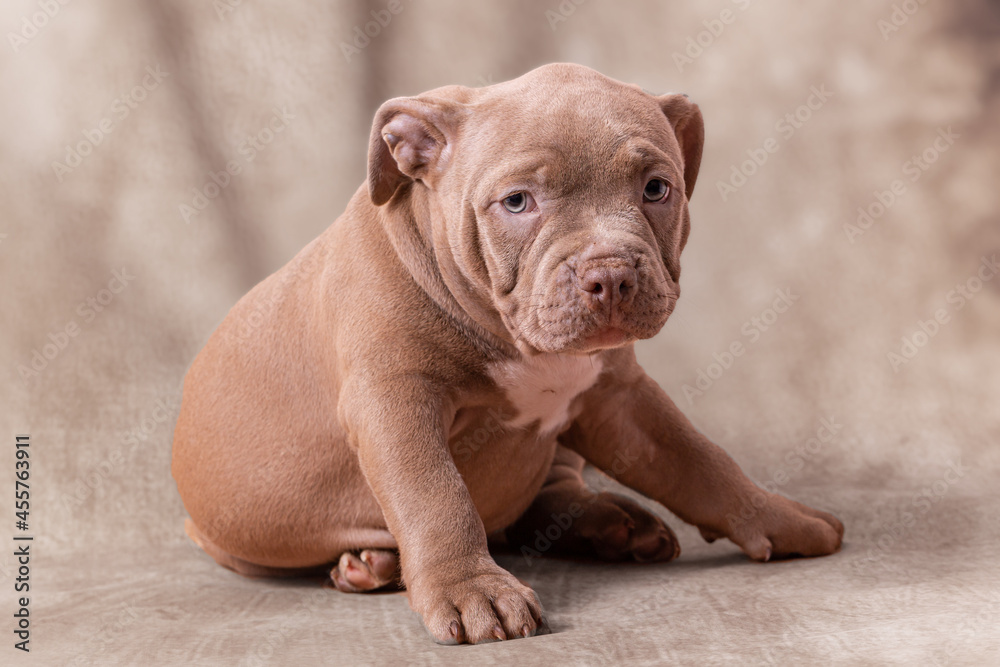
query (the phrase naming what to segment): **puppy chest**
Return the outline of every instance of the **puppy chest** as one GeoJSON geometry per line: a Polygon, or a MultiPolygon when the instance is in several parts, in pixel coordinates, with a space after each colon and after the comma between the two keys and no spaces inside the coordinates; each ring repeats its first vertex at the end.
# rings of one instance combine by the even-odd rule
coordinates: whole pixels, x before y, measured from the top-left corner
{"type": "Polygon", "coordinates": [[[587,356],[547,354],[518,360],[499,362],[490,366],[489,374],[515,410],[512,415],[504,415],[506,427],[523,428],[538,422],[540,435],[546,435],[563,427],[569,420],[569,407],[574,398],[591,387],[600,375],[603,365],[599,358],[587,356]]]}

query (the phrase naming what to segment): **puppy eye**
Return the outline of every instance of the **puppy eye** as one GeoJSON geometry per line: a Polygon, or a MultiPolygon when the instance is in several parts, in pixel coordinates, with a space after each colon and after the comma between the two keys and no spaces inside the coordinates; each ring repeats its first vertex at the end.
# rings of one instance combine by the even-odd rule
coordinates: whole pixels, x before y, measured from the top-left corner
{"type": "Polygon", "coordinates": [[[645,201],[652,202],[659,202],[664,200],[668,197],[670,190],[670,186],[663,180],[658,178],[654,178],[647,182],[643,192],[643,197],[645,201]]]}
{"type": "Polygon", "coordinates": [[[511,213],[517,214],[525,211],[528,207],[530,196],[524,192],[518,192],[510,195],[501,201],[505,209],[511,213]]]}

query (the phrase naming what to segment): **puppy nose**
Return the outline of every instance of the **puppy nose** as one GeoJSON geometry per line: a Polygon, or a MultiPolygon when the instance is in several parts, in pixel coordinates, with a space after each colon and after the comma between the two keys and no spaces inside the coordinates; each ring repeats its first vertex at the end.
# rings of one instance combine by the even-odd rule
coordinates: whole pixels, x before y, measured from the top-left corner
{"type": "Polygon", "coordinates": [[[579,286],[592,309],[597,310],[607,308],[613,310],[632,301],[636,291],[637,275],[635,267],[619,261],[611,262],[604,260],[593,260],[581,266],[577,272],[579,286]]]}

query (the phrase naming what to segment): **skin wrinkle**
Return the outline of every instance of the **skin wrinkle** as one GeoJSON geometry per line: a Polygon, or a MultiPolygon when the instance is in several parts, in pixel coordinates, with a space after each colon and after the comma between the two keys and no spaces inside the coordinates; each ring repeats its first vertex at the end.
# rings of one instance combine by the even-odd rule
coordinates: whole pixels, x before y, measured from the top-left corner
{"type": "MultiPolygon", "coordinates": [[[[497,289],[495,282],[491,285],[491,292],[501,298],[508,296],[517,287],[521,264],[519,256],[530,253],[534,238],[533,236],[527,247],[519,253],[512,268],[505,272],[506,276],[501,277],[498,281],[503,287],[497,289]]],[[[498,261],[497,254],[492,243],[487,239],[480,252],[490,254],[491,263],[486,265],[496,268],[504,265],[503,261],[498,261]]],[[[496,205],[492,204],[484,210],[484,218],[497,217],[502,217],[501,213],[491,214],[490,210],[496,205]]],[[[490,224],[490,220],[486,220],[484,224],[490,224]]]]}
{"type": "MultiPolygon", "coordinates": [[[[478,231],[475,225],[464,224],[468,214],[467,210],[465,215],[461,216],[463,224],[455,225],[457,238],[452,238],[447,235],[447,229],[441,229],[439,234],[448,240],[448,244],[436,243],[434,250],[440,264],[443,260],[458,269],[458,276],[451,279],[463,282],[459,291],[449,287],[453,295],[457,292],[461,295],[477,294],[482,292],[482,285],[489,283],[489,277],[488,272],[472,270],[468,270],[468,252],[472,249],[473,260],[471,264],[475,267],[481,266],[482,256],[474,250],[478,245],[478,231]]],[[[475,309],[480,310],[488,307],[477,299],[475,309]]]]}
{"type": "MultiPolygon", "coordinates": [[[[611,214],[606,213],[602,215],[599,212],[593,216],[599,220],[603,220],[608,219],[609,223],[612,217],[617,217],[620,219],[628,219],[634,217],[626,215],[614,216],[611,214]]],[[[641,232],[631,232],[636,234],[639,241],[645,240],[648,241],[653,239],[645,239],[641,238],[646,235],[641,232]]],[[[555,322],[551,320],[546,321],[538,320],[543,329],[545,324],[551,324],[555,322]]],[[[574,320],[570,320],[565,318],[561,321],[568,326],[572,324],[574,320]]],[[[572,301],[572,293],[568,297],[569,301],[572,301]]],[[[639,217],[645,221],[649,219],[639,216],[635,217],[639,217]]],[[[634,207],[627,207],[626,212],[630,208],[634,211],[634,207]]],[[[658,274],[654,278],[662,278],[658,274]]],[[[552,332],[552,335],[557,335],[556,332],[552,332]]],[[[535,315],[537,315],[536,311],[535,315]]],[[[641,292],[641,285],[640,290],[641,292]]]]}

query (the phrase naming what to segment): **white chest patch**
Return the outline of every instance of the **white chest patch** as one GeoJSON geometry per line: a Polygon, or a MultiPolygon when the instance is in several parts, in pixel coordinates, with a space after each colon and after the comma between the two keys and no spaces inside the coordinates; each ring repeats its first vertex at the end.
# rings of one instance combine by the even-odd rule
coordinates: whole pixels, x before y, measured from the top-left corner
{"type": "Polygon", "coordinates": [[[490,376],[504,392],[518,412],[508,424],[517,428],[526,427],[536,421],[540,422],[540,435],[548,434],[564,426],[569,419],[568,409],[573,399],[595,383],[603,367],[602,361],[595,357],[553,354],[545,354],[532,357],[525,357],[517,361],[508,361],[492,364],[489,369],[490,376]]]}

